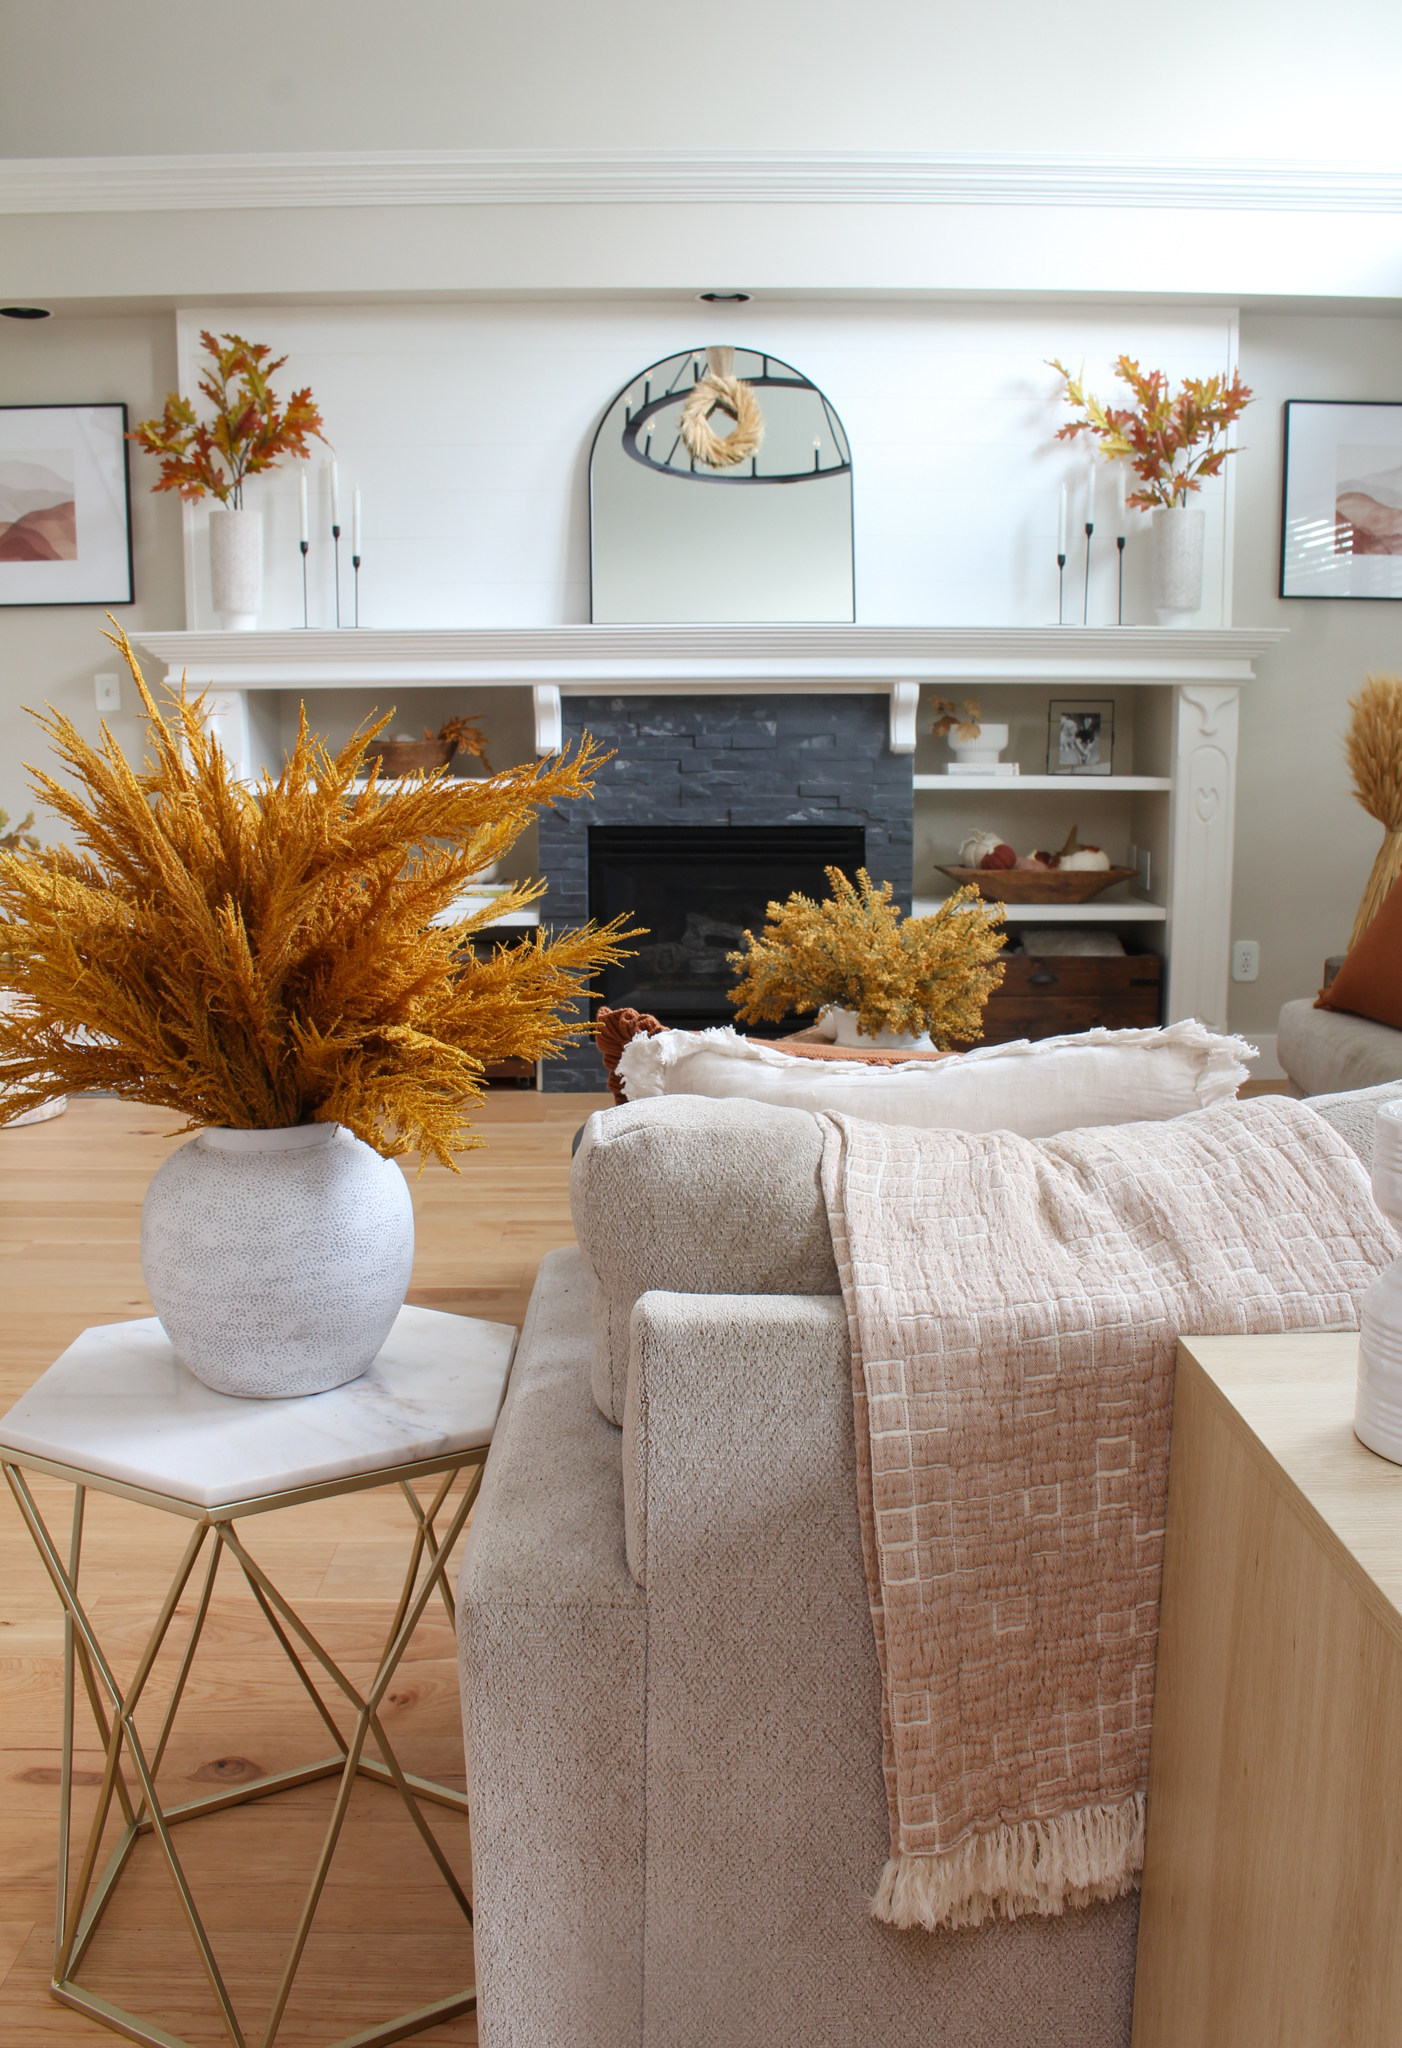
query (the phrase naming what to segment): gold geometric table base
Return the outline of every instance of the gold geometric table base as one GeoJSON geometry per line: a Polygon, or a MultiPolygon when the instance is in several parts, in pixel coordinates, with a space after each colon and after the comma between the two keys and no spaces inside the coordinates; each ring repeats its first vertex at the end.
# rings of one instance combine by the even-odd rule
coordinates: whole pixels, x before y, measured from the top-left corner
{"type": "MultiPolygon", "coordinates": [[[[150,1833],[157,1841],[231,2044],[248,2047],[175,1847],[172,1831],[185,1821],[335,1776],[341,1779],[330,1821],[261,2042],[274,2047],[358,1777],[393,1786],[468,1924],[472,1906],[424,1817],[424,1802],[468,1813],[465,1794],[403,1771],[384,1732],[378,1709],[436,1587],[453,1626],[455,1617],[444,1570],[480,1488],[488,1445],[423,1461],[215,1507],[203,1507],[24,1453],[21,1463],[74,1485],[74,1510],[66,1565],[11,1451],[0,1464],[64,1610],[64,1711],[52,1996],[148,2048],[192,2048],[188,2041],[80,1986],[75,1977],[137,1840],[150,1833]],[[221,1559],[226,1551],[237,1563],[265,1619],[331,1737],[335,1754],[300,1768],[261,1777],[234,1789],[165,1809],[154,1787],[207,1616],[221,1559]],[[406,1575],[373,1680],[362,1695],[243,1546],[234,1524],[253,1515],[388,1484],[399,1485],[416,1523],[406,1575]],[[119,1688],[78,1592],[86,1492],[91,1487],[189,1518],[195,1526],[128,1688],[119,1688]],[[135,1728],[135,1711],[187,1584],[210,1537],[213,1542],[191,1631],[150,1759],[135,1728]],[[69,1876],[76,1675],[81,1677],[105,1758],[97,1807],[70,1896],[69,1876]],[[339,1688],[355,1721],[345,1735],[311,1679],[304,1654],[339,1688]],[[125,1825],[104,1869],[95,1878],[98,1847],[115,1797],[125,1825]],[[435,1526],[457,1475],[472,1466],[476,1473],[440,1539],[435,1526]],[[414,1479],[443,1475],[427,1506],[414,1491],[414,1479]],[[138,1785],[130,1787],[120,1761],[126,1750],[138,1785]],[[380,1761],[363,1753],[370,1737],[380,1750],[380,1761]]],[[[475,1986],[328,2044],[326,2048],[379,2048],[475,2009],[475,1986]]]]}

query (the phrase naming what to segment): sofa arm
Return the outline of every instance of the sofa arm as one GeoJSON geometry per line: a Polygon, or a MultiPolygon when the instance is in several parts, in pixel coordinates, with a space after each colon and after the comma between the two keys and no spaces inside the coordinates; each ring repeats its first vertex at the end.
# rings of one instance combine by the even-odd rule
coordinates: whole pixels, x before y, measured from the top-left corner
{"type": "Polygon", "coordinates": [[[582,1253],[562,1250],[544,1259],[458,1574],[458,1635],[472,1825],[476,1969],[483,2040],[502,2048],[637,2048],[641,2025],[643,1928],[645,1612],[623,1558],[621,1440],[591,1399],[588,1307],[595,1281],[582,1253]]]}
{"type": "Polygon", "coordinates": [[[600,1284],[595,1309],[594,1397],[611,1422],[623,1420],[631,1307],[647,1289],[748,1295],[837,1293],[838,1280],[819,1180],[823,1133],[813,1117],[800,1111],[747,1101],[726,1102],[685,1096],[649,1100],[596,1113],[587,1124],[571,1169],[571,1204],[578,1239],[600,1284]]]}

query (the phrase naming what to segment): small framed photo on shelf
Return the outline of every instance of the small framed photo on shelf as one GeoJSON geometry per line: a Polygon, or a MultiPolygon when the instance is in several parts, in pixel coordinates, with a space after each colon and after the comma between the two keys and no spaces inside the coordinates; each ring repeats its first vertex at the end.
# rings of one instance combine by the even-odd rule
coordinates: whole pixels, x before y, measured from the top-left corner
{"type": "Polygon", "coordinates": [[[126,405],[118,403],[0,407],[0,606],[119,605],[133,602],[133,585],[126,405]]]}
{"type": "Polygon", "coordinates": [[[1287,598],[1402,599],[1402,402],[1289,401],[1284,406],[1285,440],[1280,595],[1287,598]]]}
{"type": "Polygon", "coordinates": [[[1052,699],[1049,707],[1048,774],[1067,776],[1108,776],[1112,774],[1114,717],[1113,699],[1052,699]]]}

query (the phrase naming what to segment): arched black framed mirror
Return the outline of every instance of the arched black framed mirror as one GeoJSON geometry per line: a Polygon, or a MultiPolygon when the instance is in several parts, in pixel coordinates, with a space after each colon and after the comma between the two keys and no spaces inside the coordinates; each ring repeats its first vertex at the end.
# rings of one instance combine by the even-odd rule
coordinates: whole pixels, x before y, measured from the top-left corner
{"type": "Polygon", "coordinates": [[[793,366],[772,355],[746,349],[711,348],[669,356],[641,371],[614,397],[596,432],[590,458],[591,617],[601,623],[790,622],[851,621],[854,617],[851,453],[840,418],[821,390],[793,366]]]}

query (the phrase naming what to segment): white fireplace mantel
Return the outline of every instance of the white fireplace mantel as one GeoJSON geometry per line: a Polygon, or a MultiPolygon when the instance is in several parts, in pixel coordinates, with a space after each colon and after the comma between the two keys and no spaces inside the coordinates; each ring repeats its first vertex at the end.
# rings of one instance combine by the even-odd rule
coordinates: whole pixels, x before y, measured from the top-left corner
{"type": "Polygon", "coordinates": [[[454,685],[530,687],[534,693],[538,749],[547,753],[561,744],[561,694],[852,692],[885,694],[890,698],[892,751],[913,753],[919,686],[1028,681],[1084,686],[1154,684],[1240,685],[1253,677],[1255,660],[1283,637],[1283,629],[1165,629],[1146,627],[975,627],[741,624],[737,625],[585,625],[464,629],[142,633],[136,645],[165,666],[165,680],[207,690],[223,703],[209,707],[232,740],[247,723],[243,692],[454,685]]]}
{"type": "MultiPolygon", "coordinates": [[[[622,696],[757,693],[878,693],[889,697],[891,751],[913,754],[921,684],[953,689],[1009,683],[1064,685],[1079,694],[1107,687],[1159,686],[1172,694],[1166,756],[1158,777],[1144,782],[1163,809],[1146,828],[1155,843],[1153,895],[1118,909],[1160,933],[1167,958],[1167,1018],[1197,1017],[1219,1029],[1226,1023],[1239,693],[1260,658],[1285,636],[1280,629],[714,625],[566,627],[401,631],[152,632],[138,636],[141,649],[164,665],[165,680],[206,692],[206,715],[230,760],[255,773],[252,697],[257,692],[417,686],[528,687],[534,694],[537,748],[550,753],[562,744],[561,694],[622,696]]],[[[999,804],[1017,803],[1019,784],[998,785],[999,804]]],[[[940,790],[923,789],[920,802],[941,802],[940,790]]]]}

